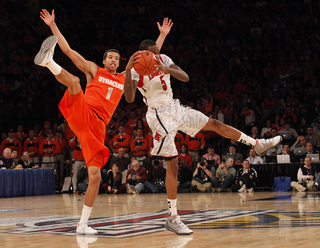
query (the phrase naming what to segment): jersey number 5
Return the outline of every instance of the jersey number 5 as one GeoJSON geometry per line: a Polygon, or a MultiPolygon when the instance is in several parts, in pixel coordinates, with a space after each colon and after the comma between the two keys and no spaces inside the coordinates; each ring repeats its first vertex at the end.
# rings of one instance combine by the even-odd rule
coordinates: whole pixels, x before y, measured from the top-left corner
{"type": "Polygon", "coordinates": [[[160,75],[160,78],[163,90],[166,91],[167,89],[167,85],[165,81],[164,79],[163,81],[163,76],[164,78],[163,74],[161,77],[160,75]]]}
{"type": "Polygon", "coordinates": [[[114,88],[110,87],[109,86],[108,91],[106,98],[107,100],[111,100],[110,99],[113,89],[114,88]]]}

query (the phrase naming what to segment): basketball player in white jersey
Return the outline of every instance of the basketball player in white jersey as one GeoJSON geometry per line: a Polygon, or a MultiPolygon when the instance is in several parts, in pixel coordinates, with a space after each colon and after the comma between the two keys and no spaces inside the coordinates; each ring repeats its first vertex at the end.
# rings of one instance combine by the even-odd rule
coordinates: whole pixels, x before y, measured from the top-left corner
{"type": "Polygon", "coordinates": [[[174,141],[175,134],[179,130],[191,136],[196,135],[201,129],[206,130],[214,131],[227,138],[237,140],[247,145],[251,145],[258,154],[262,156],[271,148],[277,145],[281,140],[281,136],[277,136],[271,139],[254,139],[234,128],[214,119],[208,117],[200,112],[187,107],[181,106],[179,100],[173,98],[170,80],[171,75],[177,79],[184,82],[188,82],[190,77],[167,56],[163,54],[159,54],[160,50],[154,41],[150,40],[144,40],[140,45],[140,50],[148,50],[154,53],[158,58],[158,63],[156,71],[152,74],[147,76],[138,75],[133,66],[139,56],[139,52],[132,55],[126,67],[126,78],[127,94],[132,96],[130,98],[133,102],[137,87],[140,91],[148,108],[146,116],[148,124],[152,130],[154,141],[154,147],[150,155],[164,157],[167,164],[166,181],[166,187],[168,200],[169,216],[166,222],[165,228],[180,235],[182,234],[186,235],[194,233],[181,220],[177,212],[177,195],[178,153],[174,141]]]}

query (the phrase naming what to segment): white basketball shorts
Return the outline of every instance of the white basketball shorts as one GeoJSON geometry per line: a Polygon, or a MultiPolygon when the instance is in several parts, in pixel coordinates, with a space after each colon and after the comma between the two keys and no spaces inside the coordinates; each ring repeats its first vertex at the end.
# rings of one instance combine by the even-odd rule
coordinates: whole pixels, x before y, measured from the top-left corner
{"type": "Polygon", "coordinates": [[[152,131],[154,140],[154,147],[150,154],[154,156],[173,157],[179,155],[175,145],[174,140],[176,134],[178,130],[179,130],[193,137],[208,123],[209,117],[200,112],[190,108],[181,105],[179,100],[175,99],[170,104],[154,109],[149,107],[146,116],[147,122],[152,131]]]}

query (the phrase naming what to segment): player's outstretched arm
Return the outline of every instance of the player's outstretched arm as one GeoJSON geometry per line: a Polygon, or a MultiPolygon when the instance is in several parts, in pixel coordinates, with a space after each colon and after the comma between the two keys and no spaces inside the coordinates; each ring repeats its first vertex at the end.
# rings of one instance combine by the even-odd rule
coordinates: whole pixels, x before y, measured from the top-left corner
{"type": "Polygon", "coordinates": [[[136,63],[140,55],[140,51],[137,51],[131,56],[127,64],[125,72],[125,78],[124,93],[126,101],[130,103],[134,101],[136,92],[137,84],[138,82],[134,80],[132,80],[131,71],[131,70],[133,67],[134,63],[136,63]]]}
{"type": "Polygon", "coordinates": [[[156,42],[156,43],[160,49],[160,51],[166,37],[170,31],[173,24],[172,20],[168,18],[164,18],[162,26],[161,26],[159,22],[157,22],[158,28],[160,32],[159,36],[156,42]]]}
{"type": "Polygon", "coordinates": [[[51,15],[46,9],[42,9],[40,13],[40,17],[50,28],[53,34],[54,35],[58,37],[58,44],[63,52],[69,57],[80,70],[86,74],[91,74],[95,75],[94,69],[96,71],[98,67],[97,65],[92,62],[86,60],[77,52],[70,48],[70,47],[64,36],[62,34],[58,28],[55,22],[55,13],[53,9],[51,15]]]}

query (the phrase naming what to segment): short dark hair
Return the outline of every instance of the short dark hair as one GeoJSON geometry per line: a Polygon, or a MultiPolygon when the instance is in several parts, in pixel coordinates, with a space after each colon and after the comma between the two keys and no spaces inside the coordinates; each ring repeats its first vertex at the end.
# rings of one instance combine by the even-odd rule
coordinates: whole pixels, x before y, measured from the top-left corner
{"type": "Polygon", "coordinates": [[[152,41],[154,40],[147,39],[145,40],[143,40],[140,44],[139,49],[142,50],[148,50],[148,47],[156,45],[156,42],[152,41]]]}
{"type": "Polygon", "coordinates": [[[279,130],[275,127],[272,127],[271,130],[273,130],[277,131],[279,130]]]}
{"type": "Polygon", "coordinates": [[[103,60],[105,60],[107,56],[108,53],[110,52],[114,52],[119,54],[120,59],[121,59],[121,55],[119,51],[115,49],[110,49],[106,51],[103,56],[103,60]]]}

